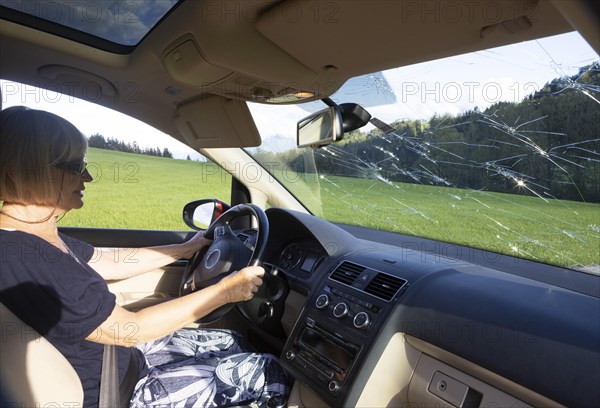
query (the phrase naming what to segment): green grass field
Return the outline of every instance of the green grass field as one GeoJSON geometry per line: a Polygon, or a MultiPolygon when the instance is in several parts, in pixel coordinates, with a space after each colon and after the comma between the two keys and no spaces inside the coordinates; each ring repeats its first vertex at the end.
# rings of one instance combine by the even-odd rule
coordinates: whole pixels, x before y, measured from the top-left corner
{"type": "MultiPolygon", "coordinates": [[[[559,265],[589,265],[600,264],[600,205],[560,200],[543,200],[536,197],[397,183],[387,184],[379,181],[327,176],[308,185],[297,181],[291,184],[298,197],[304,198],[317,191],[318,200],[310,204],[316,213],[334,222],[353,224],[429,238],[452,243],[476,247],[559,265]]],[[[87,185],[84,208],[67,214],[61,221],[60,225],[116,228],[187,230],[181,219],[181,209],[186,202],[201,198],[218,198],[228,203],[230,196],[231,177],[213,164],[160,158],[90,148],[88,153],[89,169],[95,180],[87,185]]]]}
{"type": "Polygon", "coordinates": [[[182,220],[182,208],[188,202],[202,198],[217,198],[226,202],[230,202],[231,177],[227,172],[217,170],[215,164],[155,157],[90,148],[88,152],[88,168],[94,180],[86,185],[84,207],[80,210],[69,212],[61,221],[61,225],[112,228],[188,230],[182,220]]]}
{"type": "MultiPolygon", "coordinates": [[[[600,265],[600,205],[560,200],[545,200],[535,197],[451,188],[397,183],[393,187],[384,183],[358,179],[334,178],[322,195],[322,201],[339,204],[325,206],[324,217],[339,222],[351,223],[358,217],[364,226],[438,240],[472,247],[476,247],[528,259],[533,259],[559,265],[600,265]],[[342,190],[355,192],[350,196],[346,195],[342,190]],[[367,209],[376,216],[365,215],[367,209]]],[[[447,253],[452,254],[453,249],[449,248],[447,253]]]]}

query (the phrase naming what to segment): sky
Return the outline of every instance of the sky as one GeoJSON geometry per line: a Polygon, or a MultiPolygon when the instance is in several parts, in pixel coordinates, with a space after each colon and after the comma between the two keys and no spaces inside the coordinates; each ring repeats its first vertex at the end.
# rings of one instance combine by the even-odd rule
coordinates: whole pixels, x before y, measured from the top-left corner
{"type": "MultiPolygon", "coordinates": [[[[428,119],[435,113],[458,114],[477,106],[482,110],[496,102],[502,101],[517,102],[556,77],[575,75],[578,68],[598,60],[598,56],[576,32],[563,35],[425,63],[383,72],[382,76],[355,79],[347,93],[333,97],[337,102],[363,101],[372,115],[387,122],[403,119],[428,119]],[[372,107],[373,100],[380,100],[382,105],[372,107]]],[[[64,117],[73,123],[87,136],[97,133],[132,143],[136,138],[141,147],[168,147],[176,158],[185,159],[189,154],[192,159],[200,158],[198,153],[161,132],[137,120],[97,105],[45,90],[1,80],[2,107],[21,105],[50,111],[64,117]],[[139,134],[144,134],[144,142],[140,143],[139,134]]],[[[278,107],[254,104],[249,105],[263,139],[274,136],[295,141],[295,123],[304,116],[324,105],[320,101],[306,105],[305,109],[296,106],[278,107]]]]}
{"type": "Polygon", "coordinates": [[[136,45],[148,32],[175,4],[177,0],[130,0],[118,2],[114,1],[99,2],[92,0],[73,1],[69,0],[40,1],[22,0],[0,0],[0,4],[39,17],[70,27],[87,32],[93,35],[124,45],[136,45]]]}

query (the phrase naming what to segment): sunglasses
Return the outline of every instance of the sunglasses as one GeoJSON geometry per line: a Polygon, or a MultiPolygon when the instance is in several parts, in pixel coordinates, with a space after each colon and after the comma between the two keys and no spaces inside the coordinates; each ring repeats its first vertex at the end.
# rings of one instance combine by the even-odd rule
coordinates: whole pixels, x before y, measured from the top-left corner
{"type": "Polygon", "coordinates": [[[80,176],[86,171],[87,165],[88,164],[86,159],[85,158],[81,161],[73,162],[60,162],[54,165],[56,167],[63,170],[72,172],[80,176]]]}

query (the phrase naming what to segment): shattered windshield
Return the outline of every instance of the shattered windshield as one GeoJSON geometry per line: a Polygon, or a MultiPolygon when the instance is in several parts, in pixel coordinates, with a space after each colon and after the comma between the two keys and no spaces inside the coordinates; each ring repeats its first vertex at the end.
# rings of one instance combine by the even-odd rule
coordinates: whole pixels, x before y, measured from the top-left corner
{"type": "Polygon", "coordinates": [[[331,98],[337,103],[354,102],[365,107],[373,115],[369,125],[345,135],[342,141],[316,149],[294,147],[296,121],[326,106],[321,103],[292,106],[251,105],[264,144],[249,151],[313,213],[333,222],[363,226],[487,250],[526,259],[597,273],[600,268],[600,67],[597,55],[576,32],[562,35],[386,71],[352,79],[331,98]]]}

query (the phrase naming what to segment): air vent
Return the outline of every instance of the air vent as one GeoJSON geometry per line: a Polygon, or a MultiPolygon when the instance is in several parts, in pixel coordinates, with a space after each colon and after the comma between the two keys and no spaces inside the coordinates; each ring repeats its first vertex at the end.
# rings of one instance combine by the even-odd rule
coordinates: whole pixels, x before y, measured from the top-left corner
{"type": "Polygon", "coordinates": [[[344,262],[338,266],[331,275],[330,279],[349,285],[351,285],[366,268],[365,267],[348,262],[344,262]]]}
{"type": "Polygon", "coordinates": [[[370,282],[365,289],[365,292],[385,300],[390,301],[394,297],[397,292],[407,281],[403,279],[382,273],[378,273],[370,282]]]}

